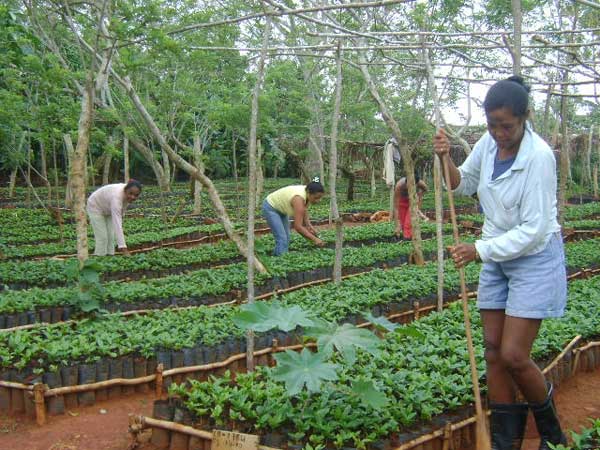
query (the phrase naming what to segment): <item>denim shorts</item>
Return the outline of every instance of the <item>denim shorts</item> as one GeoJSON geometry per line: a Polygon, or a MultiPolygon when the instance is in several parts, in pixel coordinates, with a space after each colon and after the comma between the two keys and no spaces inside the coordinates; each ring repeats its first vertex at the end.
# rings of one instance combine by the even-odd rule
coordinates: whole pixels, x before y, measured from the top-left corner
{"type": "Polygon", "coordinates": [[[550,239],[545,249],[536,254],[524,256],[506,262],[484,262],[480,275],[478,294],[478,308],[485,310],[493,310],[504,309],[506,314],[513,317],[537,319],[553,318],[560,317],[564,314],[567,296],[567,284],[564,249],[561,234],[556,232],[550,239]]]}

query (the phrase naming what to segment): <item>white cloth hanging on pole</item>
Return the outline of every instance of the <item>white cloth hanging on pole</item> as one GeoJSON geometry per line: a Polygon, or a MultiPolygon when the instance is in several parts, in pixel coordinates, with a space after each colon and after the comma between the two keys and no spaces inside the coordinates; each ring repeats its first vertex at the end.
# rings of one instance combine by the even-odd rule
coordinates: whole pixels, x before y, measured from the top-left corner
{"type": "Polygon", "coordinates": [[[400,155],[398,151],[396,142],[394,138],[390,138],[386,143],[384,147],[383,158],[383,177],[389,189],[395,186],[395,170],[394,163],[400,161],[400,155]]]}

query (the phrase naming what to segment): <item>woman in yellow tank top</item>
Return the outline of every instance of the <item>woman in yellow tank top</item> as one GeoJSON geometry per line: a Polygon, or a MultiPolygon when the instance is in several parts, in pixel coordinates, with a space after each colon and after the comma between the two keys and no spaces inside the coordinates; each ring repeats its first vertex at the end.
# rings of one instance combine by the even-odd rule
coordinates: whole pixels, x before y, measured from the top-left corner
{"type": "Polygon", "coordinates": [[[308,205],[319,202],[324,194],[324,188],[317,176],[307,185],[293,185],[282,188],[268,195],[264,201],[262,207],[263,216],[266,220],[273,234],[275,241],[274,255],[278,256],[288,251],[290,239],[290,229],[289,216],[294,218],[294,229],[300,234],[320,247],[324,246],[324,242],[316,236],[316,231],[311,224],[308,215],[308,205]]]}

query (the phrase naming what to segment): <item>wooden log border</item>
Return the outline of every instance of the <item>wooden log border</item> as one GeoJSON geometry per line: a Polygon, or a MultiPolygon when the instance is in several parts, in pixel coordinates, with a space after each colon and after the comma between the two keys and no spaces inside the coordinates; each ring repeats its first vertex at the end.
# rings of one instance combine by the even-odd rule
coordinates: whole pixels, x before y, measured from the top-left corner
{"type": "MultiPolygon", "coordinates": [[[[574,376],[578,370],[592,371],[600,367],[600,341],[591,342],[578,348],[575,348],[582,336],[576,336],[567,344],[561,352],[543,371],[547,379],[556,385],[574,376]],[[592,353],[596,354],[590,357],[592,353]]],[[[394,450],[422,450],[460,448],[464,450],[475,450],[475,438],[476,416],[471,417],[454,423],[447,423],[444,427],[420,436],[392,449],[394,450]]],[[[137,442],[138,434],[147,429],[158,430],[166,430],[169,440],[175,440],[188,443],[188,447],[182,447],[183,450],[210,450],[213,433],[170,421],[159,420],[142,416],[132,416],[130,420],[130,431],[133,441],[137,442]]],[[[263,446],[259,446],[259,450],[282,450],[263,446]]]]}

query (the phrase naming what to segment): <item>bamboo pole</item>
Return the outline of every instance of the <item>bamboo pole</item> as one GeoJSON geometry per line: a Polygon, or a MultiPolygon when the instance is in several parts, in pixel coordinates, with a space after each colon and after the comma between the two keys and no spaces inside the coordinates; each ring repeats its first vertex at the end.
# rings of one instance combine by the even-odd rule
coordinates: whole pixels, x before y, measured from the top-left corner
{"type": "Polygon", "coordinates": [[[542,371],[544,375],[548,374],[564,357],[579,341],[583,337],[580,335],[576,335],[567,345],[555,359],[542,371]]]}
{"type": "MultiPolygon", "coordinates": [[[[489,432],[487,428],[486,419],[483,411],[481,397],[477,367],[471,331],[471,327],[464,267],[460,266],[459,271],[465,329],[470,366],[471,376],[475,401],[477,427],[476,434],[477,450],[491,450],[491,446],[489,432]]],[[[448,195],[449,206],[453,230],[454,244],[458,245],[460,240],[454,204],[453,194],[448,162],[448,155],[443,160],[443,165],[446,182],[448,195]]]]}
{"type": "Polygon", "coordinates": [[[573,353],[575,354],[575,360],[574,360],[572,373],[573,375],[578,371],[579,367],[580,357],[582,353],[591,349],[591,348],[600,347],[600,341],[594,341],[596,342],[591,342],[586,345],[585,346],[580,348],[574,349],[573,353]]]}

